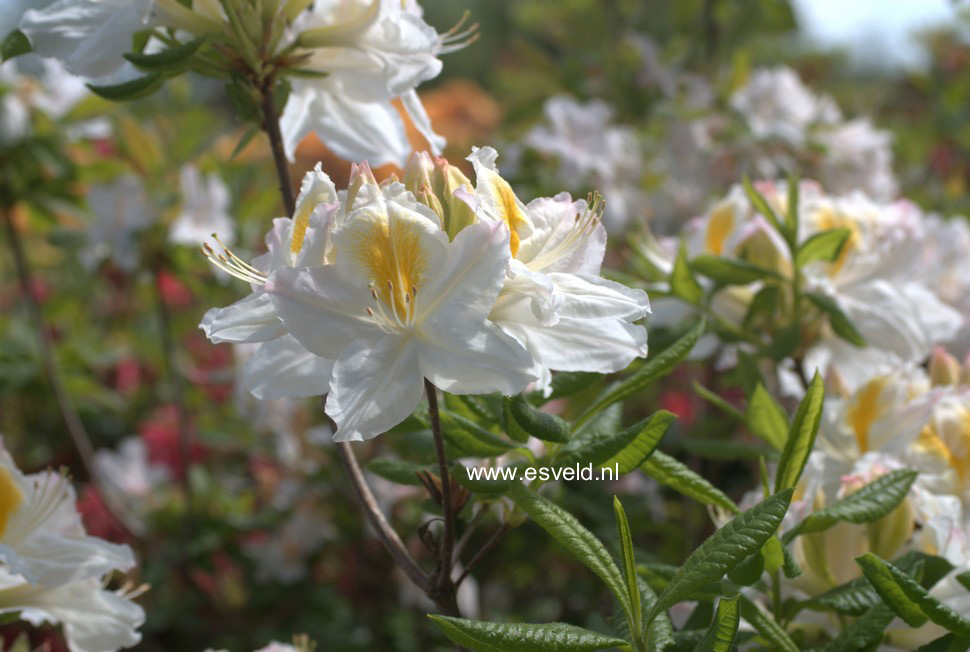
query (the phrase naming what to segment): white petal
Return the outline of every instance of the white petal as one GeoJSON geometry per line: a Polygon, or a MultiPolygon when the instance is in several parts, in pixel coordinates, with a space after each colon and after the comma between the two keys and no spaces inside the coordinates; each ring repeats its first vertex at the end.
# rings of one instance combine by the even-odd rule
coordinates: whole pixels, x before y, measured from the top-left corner
{"type": "Polygon", "coordinates": [[[417,346],[414,337],[383,336],[378,339],[363,338],[350,345],[334,366],[330,392],[326,405],[326,412],[338,425],[334,441],[366,440],[375,437],[407,418],[420,402],[423,391],[423,378],[418,365],[417,346]]]}
{"type": "Polygon", "coordinates": [[[405,109],[414,125],[428,143],[432,152],[437,155],[440,155],[446,143],[446,139],[435,133],[433,130],[430,119],[416,91],[412,89],[410,92],[403,94],[400,98],[405,109]]]}
{"type": "Polygon", "coordinates": [[[265,342],[284,335],[286,331],[268,294],[264,292],[254,293],[227,307],[210,309],[205,315],[200,327],[213,343],[229,342],[265,342]]]}
{"type": "Polygon", "coordinates": [[[333,265],[300,270],[282,267],[274,273],[267,282],[266,289],[286,329],[309,351],[329,359],[336,359],[346,347],[359,337],[373,336],[379,331],[370,319],[366,311],[372,300],[364,280],[357,284],[344,280],[333,265]]]}
{"type": "Polygon", "coordinates": [[[560,293],[565,297],[558,313],[563,317],[568,317],[585,319],[614,318],[630,321],[641,319],[650,312],[649,301],[645,292],[596,276],[561,273],[548,274],[554,284],[556,293],[560,293]]]}
{"type": "Polygon", "coordinates": [[[244,382],[251,393],[259,399],[266,400],[285,398],[296,398],[325,395],[328,390],[333,366],[332,361],[309,352],[292,335],[285,335],[279,339],[261,344],[246,361],[243,371],[244,382]]]}

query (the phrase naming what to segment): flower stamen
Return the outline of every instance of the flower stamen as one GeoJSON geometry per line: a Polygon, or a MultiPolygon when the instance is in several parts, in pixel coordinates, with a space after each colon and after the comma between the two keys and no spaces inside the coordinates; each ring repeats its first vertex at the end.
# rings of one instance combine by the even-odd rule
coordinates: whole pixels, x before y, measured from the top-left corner
{"type": "Polygon", "coordinates": [[[246,282],[258,285],[265,285],[267,278],[265,274],[240,258],[221,242],[216,234],[212,234],[213,239],[222,247],[222,253],[217,253],[208,243],[204,243],[201,249],[202,254],[214,265],[232,276],[246,282]]]}

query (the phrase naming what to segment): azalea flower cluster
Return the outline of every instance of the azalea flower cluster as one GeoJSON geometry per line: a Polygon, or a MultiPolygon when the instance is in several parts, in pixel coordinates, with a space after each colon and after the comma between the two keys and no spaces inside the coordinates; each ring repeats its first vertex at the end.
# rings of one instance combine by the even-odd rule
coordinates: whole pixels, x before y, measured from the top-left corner
{"type": "Polygon", "coordinates": [[[612,124],[612,108],[601,99],[582,103],[571,97],[561,95],[549,98],[544,105],[545,123],[534,126],[524,137],[523,144],[558,161],[557,176],[562,185],[571,188],[578,188],[586,184],[599,189],[610,201],[609,209],[604,213],[604,223],[611,232],[619,232],[629,223],[642,217],[645,196],[641,188],[645,170],[641,139],[632,127],[612,124]]]}
{"type": "Polygon", "coordinates": [[[223,4],[200,0],[188,4],[172,0],[134,0],[117,7],[117,3],[86,0],[49,0],[29,5],[16,1],[3,17],[9,24],[0,24],[0,39],[16,28],[28,40],[34,53],[62,61],[70,73],[95,80],[100,86],[138,79],[141,73],[125,58],[137,33],[149,38],[144,52],[154,53],[174,44],[160,37],[157,28],[168,28],[193,38],[226,39],[235,34],[232,47],[239,47],[238,58],[251,68],[260,69],[259,56],[270,56],[282,70],[297,69],[280,123],[286,154],[292,159],[297,144],[309,133],[316,133],[337,155],[351,160],[367,158],[375,163],[403,163],[411,149],[401,118],[391,100],[397,100],[435,153],[445,144],[432,130],[429,119],[415,91],[419,84],[440,74],[440,55],[462,47],[476,35],[475,26],[462,30],[461,25],[441,35],[423,21],[418,3],[393,0],[341,0],[334,2],[282,2],[271,12],[269,28],[258,27],[250,37],[239,36],[240,26],[248,27],[266,19],[252,14],[253,7],[242,3],[223,4]],[[258,49],[252,44],[271,34],[271,42],[258,49]]]}
{"type": "Polygon", "coordinates": [[[119,590],[105,589],[105,578],[115,571],[129,571],[136,563],[130,547],[115,544],[87,535],[75,507],[76,497],[69,478],[60,472],[48,471],[25,475],[17,468],[6,449],[0,445],[0,613],[19,613],[21,618],[36,626],[45,623],[61,624],[69,647],[74,652],[98,652],[132,646],[141,639],[137,630],[144,621],[144,610],[132,600],[139,592],[127,586],[119,590]]]}
{"type": "MultiPolygon", "coordinates": [[[[799,269],[800,291],[832,300],[865,340],[852,344],[834,330],[821,308],[806,309],[802,327],[804,366],[807,370],[819,369],[850,390],[858,387],[877,373],[926,360],[935,345],[951,342],[966,324],[961,308],[967,300],[965,260],[953,255],[948,265],[931,254],[946,246],[949,231],[958,226],[927,217],[909,201],[879,202],[858,191],[842,196],[827,194],[816,182],[799,183],[797,208],[800,243],[828,230],[845,229],[849,232],[837,258],[831,262],[815,261],[799,269]],[[951,280],[946,292],[938,279],[943,277],[951,280]]],[[[728,195],[685,226],[683,237],[688,261],[703,254],[744,262],[790,281],[796,269],[787,246],[768,218],[757,209],[741,186],[735,186],[728,195]]],[[[711,294],[708,307],[715,318],[736,329],[742,328],[755,296],[764,288],[766,280],[718,288],[703,278],[699,279],[711,294]]],[[[667,238],[649,241],[642,247],[647,260],[669,275],[673,270],[678,240],[667,238]]],[[[755,187],[779,216],[787,209],[787,183],[758,183],[755,187]]],[[[657,310],[662,319],[678,319],[683,313],[674,299],[670,310],[657,310]]]]}
{"type": "Polygon", "coordinates": [[[898,183],[893,172],[892,133],[876,128],[867,117],[846,118],[832,98],[815,94],[790,67],[779,66],[754,70],[743,85],[733,91],[725,100],[730,110],[718,108],[714,91],[699,92],[695,89],[684,97],[670,99],[698,117],[670,124],[661,155],[652,162],[655,173],[666,179],[656,193],[659,207],[654,221],[676,229],[682,222],[703,209],[712,194],[718,194],[743,175],[759,178],[774,178],[796,169],[805,177],[818,180],[827,191],[836,194],[861,192],[877,201],[886,202],[896,198],[898,183]]]}
{"type": "Polygon", "coordinates": [[[646,295],[599,276],[606,241],[600,197],[575,201],[566,193],[524,204],[496,170],[494,149],[475,149],[469,158],[475,170],[475,185],[456,167],[422,153],[411,158],[402,182],[392,180],[378,185],[367,164],[355,165],[347,192],[340,195],[319,166],[305,177],[292,218],[278,218],[266,239],[267,253],[248,264],[227,249],[206,252],[215,265],[252,284],[253,293],[229,307],[208,311],[201,326],[211,341],[260,343],[246,362],[245,381],[258,398],[327,395],[326,411],[337,424],[336,440],[366,439],[378,435],[405,419],[419,405],[425,378],[444,391],[461,394],[502,393],[510,396],[532,386],[548,388],[552,370],[612,372],[647,353],[645,329],[635,323],[649,312],[646,295]]]}

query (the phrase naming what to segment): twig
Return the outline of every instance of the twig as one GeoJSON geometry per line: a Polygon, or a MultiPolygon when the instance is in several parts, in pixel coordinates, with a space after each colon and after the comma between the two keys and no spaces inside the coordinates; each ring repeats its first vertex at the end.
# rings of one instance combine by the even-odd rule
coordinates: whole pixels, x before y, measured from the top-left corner
{"type": "Polygon", "coordinates": [[[476,553],[469,562],[462,573],[455,582],[456,589],[470,573],[481,559],[490,552],[511,529],[507,524],[503,524],[476,553]]]}
{"type": "Polygon", "coordinates": [[[450,477],[441,428],[437,397],[437,390],[429,380],[425,379],[424,383],[429,407],[429,414],[433,434],[441,484],[441,492],[444,520],[444,527],[443,540],[439,552],[440,574],[449,575],[452,565],[455,537],[455,516],[451,496],[450,477]]]}
{"type": "Polygon", "coordinates": [[[390,525],[381,511],[374,496],[365,480],[350,444],[346,442],[338,442],[337,451],[346,470],[357,497],[369,521],[377,532],[384,546],[412,582],[426,592],[429,587],[429,576],[417,563],[410,554],[397,534],[390,525]]]}
{"type": "Polygon", "coordinates": [[[295,199],[289,175],[275,103],[275,98],[273,90],[275,82],[274,77],[270,77],[261,85],[263,122],[263,128],[269,139],[278,178],[281,195],[287,215],[293,217],[295,210],[295,199]]]}

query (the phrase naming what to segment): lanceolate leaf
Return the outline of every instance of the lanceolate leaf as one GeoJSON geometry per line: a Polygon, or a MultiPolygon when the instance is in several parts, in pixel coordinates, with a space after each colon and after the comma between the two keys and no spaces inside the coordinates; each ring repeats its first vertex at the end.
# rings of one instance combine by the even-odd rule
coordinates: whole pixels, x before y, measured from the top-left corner
{"type": "Polygon", "coordinates": [[[565,548],[599,577],[607,586],[623,607],[626,613],[632,613],[632,607],[623,576],[606,548],[596,536],[579,523],[577,519],[559,506],[533,492],[520,483],[513,483],[509,494],[523,510],[565,548]]]}
{"type": "Polygon", "coordinates": [[[747,177],[742,179],[742,186],[744,191],[750,202],[754,205],[755,209],[765,217],[785,239],[790,245],[794,242],[794,233],[788,228],[787,223],[783,223],[775,211],[765,198],[756,190],[747,177]]]}
{"type": "Polygon", "coordinates": [[[448,411],[441,409],[440,414],[443,435],[446,442],[457,448],[465,455],[481,457],[494,457],[502,455],[516,449],[515,445],[489,431],[470,420],[448,411]]]}
{"type": "Polygon", "coordinates": [[[631,630],[635,636],[639,636],[641,631],[642,614],[641,607],[641,598],[634,556],[632,537],[626,515],[621,503],[618,498],[614,495],[614,510],[621,556],[623,574],[632,610],[627,615],[631,630]]]}
{"type": "Polygon", "coordinates": [[[743,617],[764,639],[773,644],[774,649],[784,652],[799,652],[799,648],[780,625],[775,621],[773,617],[769,614],[756,603],[741,594],[740,599],[740,610],[743,617]]]}
{"type": "Polygon", "coordinates": [[[866,340],[832,298],[826,295],[818,293],[806,293],[806,297],[820,309],[828,315],[830,324],[835,333],[843,339],[858,347],[866,347],[866,340]]]}
{"type": "Polygon", "coordinates": [[[694,649],[695,652],[731,652],[736,638],[740,620],[739,595],[731,598],[723,598],[719,601],[714,621],[703,638],[694,649]]]}
{"type": "Polygon", "coordinates": [[[717,531],[690,555],[661,594],[648,617],[648,622],[661,611],[691,596],[699,589],[709,583],[720,579],[743,560],[761,548],[774,533],[787,511],[794,489],[788,489],[774,495],[750,509],[743,512],[717,531]]]}
{"type": "Polygon", "coordinates": [[[744,285],[768,278],[779,278],[778,274],[774,271],[761,268],[746,262],[710,255],[699,255],[690,261],[691,268],[698,273],[711,279],[720,285],[744,285]]]}
{"type": "MultiPolygon", "coordinates": [[[[652,621],[646,629],[647,652],[662,652],[675,645],[673,625],[666,613],[661,613],[652,621]]],[[[645,580],[638,575],[637,579],[643,603],[643,610],[650,611],[656,603],[657,595],[645,580]]]]}
{"type": "Polygon", "coordinates": [[[784,449],[787,438],[789,426],[787,416],[781,407],[762,385],[758,382],[749,401],[745,414],[747,426],[752,433],[769,443],[772,447],[779,451],[784,449]]]}
{"type": "Polygon", "coordinates": [[[681,493],[702,503],[717,506],[735,513],[740,511],[736,504],[716,487],[674,458],[656,449],[640,466],[641,470],[661,484],[666,485],[681,493]]]}
{"type": "Polygon", "coordinates": [[[520,427],[533,436],[541,440],[559,443],[564,443],[568,441],[570,436],[570,425],[558,416],[540,411],[529,404],[524,397],[518,395],[507,400],[510,414],[520,427]]]}
{"type": "Polygon", "coordinates": [[[889,513],[899,505],[906,496],[918,473],[914,471],[901,469],[889,472],[851,494],[826,507],[811,514],[797,526],[784,535],[786,544],[799,535],[825,530],[840,521],[847,521],[853,523],[864,523],[876,521],[889,513]]]}
{"type": "Polygon", "coordinates": [[[428,616],[452,642],[482,652],[591,652],[626,645],[625,641],[563,623],[535,624],[503,624],[434,615],[428,616]]]}
{"type": "Polygon", "coordinates": [[[820,261],[830,262],[836,260],[852,233],[851,229],[839,228],[816,233],[800,245],[796,258],[796,265],[802,267],[813,262],[820,261]]]}
{"type": "Polygon", "coordinates": [[[870,552],[856,559],[869,581],[891,609],[911,626],[918,627],[928,619],[952,632],[962,636],[970,636],[970,622],[933,596],[915,580],[900,569],[880,559],[870,552]]]}
{"type": "Polygon", "coordinates": [[[797,409],[776,474],[775,487],[776,492],[795,486],[813,448],[821,418],[824,395],[823,381],[817,371],[804,398],[797,409]]]}
{"type": "Polygon", "coordinates": [[[877,604],[848,626],[823,648],[823,652],[853,652],[870,649],[872,645],[882,639],[886,628],[893,619],[893,612],[885,604],[877,604]]]}
{"type": "Polygon", "coordinates": [[[629,377],[612,385],[585,410],[575,423],[577,430],[605,408],[642,390],[671,372],[689,353],[704,331],[705,323],[700,318],[685,334],[655,357],[651,358],[635,373],[629,377]]]}
{"type": "Polygon", "coordinates": [[[867,553],[855,559],[865,576],[882,599],[896,614],[912,627],[921,627],[928,619],[917,603],[909,598],[895,579],[888,565],[872,553],[867,553]]]}
{"type": "Polygon", "coordinates": [[[670,279],[670,289],[674,295],[692,304],[699,304],[703,296],[703,290],[694,277],[687,261],[686,246],[682,240],[679,247],[670,279]]]}
{"type": "Polygon", "coordinates": [[[5,61],[11,59],[22,54],[26,54],[32,50],[30,42],[21,30],[15,29],[4,37],[0,46],[0,60],[5,61]]]}
{"type": "Polygon", "coordinates": [[[653,454],[658,444],[675,420],[676,416],[664,410],[660,410],[635,426],[637,434],[630,443],[606,461],[601,464],[605,468],[618,468],[618,474],[626,474],[638,468],[649,456],[653,454]]]}
{"type": "Polygon", "coordinates": [[[161,71],[172,69],[188,61],[205,41],[207,37],[203,36],[159,52],[150,54],[138,53],[128,53],[123,56],[137,67],[150,72],[161,71]]]}
{"type": "Polygon", "coordinates": [[[88,88],[97,95],[106,99],[114,101],[124,101],[138,99],[149,95],[160,89],[164,82],[165,78],[161,73],[151,73],[149,74],[120,84],[103,86],[88,84],[88,88]]]}

